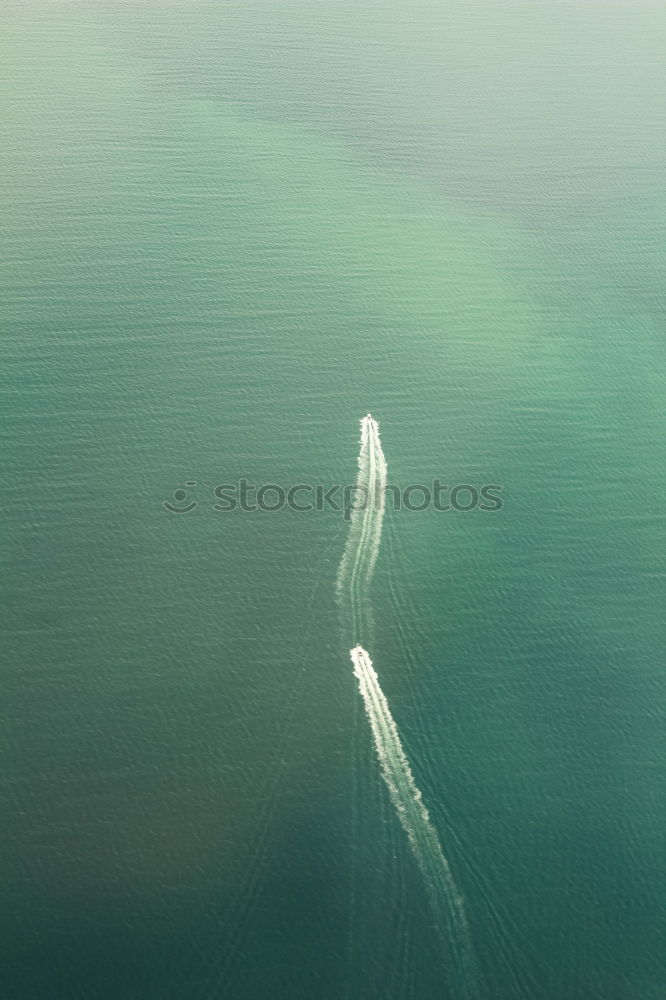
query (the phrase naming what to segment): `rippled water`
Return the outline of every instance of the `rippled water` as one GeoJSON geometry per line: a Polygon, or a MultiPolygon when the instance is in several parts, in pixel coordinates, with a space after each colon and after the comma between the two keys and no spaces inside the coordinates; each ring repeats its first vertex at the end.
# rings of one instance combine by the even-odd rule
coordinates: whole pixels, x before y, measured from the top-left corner
{"type": "Polygon", "coordinates": [[[375,660],[413,772],[462,894],[483,989],[490,1000],[658,1000],[664,990],[664,516],[664,134],[662,123],[664,8],[658,3],[468,2],[115,2],[33,0],[3,5],[5,123],[2,147],[3,447],[3,848],[4,895],[0,982],[11,1000],[177,998],[419,1000],[447,996],[446,954],[421,877],[382,781],[336,608],[335,580],[348,529],[340,512],[215,512],[214,487],[246,477],[252,484],[354,483],[359,418],[370,409],[380,422],[391,483],[502,484],[501,512],[388,511],[374,580],[375,660]],[[179,516],[163,508],[179,487],[197,507],[179,516]]]}

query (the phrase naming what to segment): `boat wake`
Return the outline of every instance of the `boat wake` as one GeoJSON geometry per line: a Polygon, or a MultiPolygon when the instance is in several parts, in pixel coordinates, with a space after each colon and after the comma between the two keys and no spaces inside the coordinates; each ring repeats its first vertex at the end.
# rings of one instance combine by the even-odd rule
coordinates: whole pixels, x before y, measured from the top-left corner
{"type": "Polygon", "coordinates": [[[456,997],[469,997],[475,995],[475,975],[472,960],[472,953],[463,899],[455,883],[449,866],[404,752],[396,725],[369,655],[361,645],[356,645],[350,653],[372,733],[384,780],[388,788],[391,801],[424,877],[431,899],[438,924],[446,934],[449,946],[452,978],[456,985],[456,997]]]}
{"type": "Polygon", "coordinates": [[[347,606],[355,639],[359,642],[371,625],[371,613],[367,601],[367,588],[372,578],[379,550],[385,506],[385,495],[387,467],[381,445],[377,421],[369,414],[360,421],[361,430],[360,449],[358,459],[358,471],[351,513],[349,533],[337,577],[337,588],[339,600],[347,606]]]}
{"type": "Polygon", "coordinates": [[[373,574],[380,546],[384,509],[387,466],[381,445],[377,423],[369,413],[362,421],[355,504],[351,514],[349,534],[337,576],[338,597],[350,620],[356,644],[350,653],[384,780],[388,788],[390,799],[424,878],[431,900],[436,921],[442,933],[452,991],[457,1000],[470,1000],[479,996],[473,954],[462,895],[458,889],[403,749],[398,730],[369,655],[360,640],[373,630],[367,590],[373,574]]]}

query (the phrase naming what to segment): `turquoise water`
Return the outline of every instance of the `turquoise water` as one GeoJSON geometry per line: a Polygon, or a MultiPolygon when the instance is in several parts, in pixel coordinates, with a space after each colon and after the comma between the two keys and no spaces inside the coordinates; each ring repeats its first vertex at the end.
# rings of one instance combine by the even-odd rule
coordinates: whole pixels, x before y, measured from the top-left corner
{"type": "Polygon", "coordinates": [[[215,512],[213,490],[219,483],[349,483],[355,481],[359,418],[369,410],[379,421],[391,482],[501,483],[505,507],[497,512],[388,511],[372,588],[376,636],[371,654],[413,771],[465,902],[481,989],[487,1000],[657,1000],[664,993],[664,556],[664,132],[662,122],[664,7],[656,3],[392,3],[32,2],[3,5],[3,501],[3,903],[0,982],[11,1000],[187,998],[413,1000],[452,996],[446,952],[421,876],[380,775],[347,651],[353,643],[335,601],[335,581],[348,527],[337,512],[215,512]],[[184,483],[198,507],[178,517],[161,506],[184,483]]]}

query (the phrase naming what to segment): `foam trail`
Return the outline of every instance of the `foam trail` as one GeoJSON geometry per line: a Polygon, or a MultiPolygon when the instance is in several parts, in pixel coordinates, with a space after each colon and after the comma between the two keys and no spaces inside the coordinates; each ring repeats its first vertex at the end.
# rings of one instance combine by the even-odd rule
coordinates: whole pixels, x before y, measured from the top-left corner
{"type": "Polygon", "coordinates": [[[379,551],[384,513],[387,467],[380,441],[378,423],[369,414],[360,421],[361,434],[356,487],[355,509],[351,513],[349,533],[337,577],[338,597],[350,621],[357,644],[350,652],[383,774],[391,799],[423,875],[431,897],[436,920],[442,931],[441,943],[446,953],[452,996],[457,1000],[472,1000],[479,995],[473,963],[473,956],[463,902],[403,750],[398,731],[369,655],[359,640],[371,631],[371,609],[367,599],[367,588],[371,581],[379,551]]]}
{"type": "Polygon", "coordinates": [[[387,467],[380,441],[378,424],[368,413],[360,422],[361,434],[354,508],[351,513],[349,533],[337,577],[338,596],[343,601],[348,601],[356,640],[360,638],[359,634],[368,623],[369,609],[365,605],[365,589],[371,581],[378,555],[385,507],[385,492],[387,467]]]}
{"type": "Polygon", "coordinates": [[[448,948],[449,967],[456,998],[471,998],[479,995],[472,959],[472,952],[463,899],[455,884],[448,862],[445,857],[403,749],[397,728],[368,652],[358,644],[350,653],[384,778],[392,801],[428,887],[438,923],[441,925],[448,948]]]}

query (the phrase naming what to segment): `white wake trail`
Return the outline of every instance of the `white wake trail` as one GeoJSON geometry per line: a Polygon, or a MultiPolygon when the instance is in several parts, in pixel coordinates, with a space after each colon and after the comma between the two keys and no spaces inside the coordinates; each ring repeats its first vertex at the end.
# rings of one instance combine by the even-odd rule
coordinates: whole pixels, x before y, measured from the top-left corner
{"type": "Polygon", "coordinates": [[[415,781],[402,746],[398,730],[368,653],[360,644],[349,651],[372,732],[383,776],[392,801],[428,887],[437,918],[448,941],[451,978],[455,985],[457,998],[476,996],[477,988],[467,921],[462,897],[454,881],[450,868],[415,781]]]}
{"type": "Polygon", "coordinates": [[[357,477],[350,520],[350,529],[337,577],[338,597],[348,603],[356,639],[362,638],[359,634],[367,624],[369,610],[366,606],[366,589],[372,578],[379,550],[385,506],[385,492],[387,467],[381,445],[377,423],[369,413],[360,422],[361,435],[357,477]]]}
{"type": "Polygon", "coordinates": [[[442,944],[447,953],[447,965],[454,997],[458,1000],[470,1000],[479,996],[463,899],[457,887],[404,752],[398,731],[369,655],[359,642],[370,629],[371,611],[366,592],[372,578],[379,550],[384,515],[387,467],[381,444],[377,422],[369,414],[360,421],[361,436],[354,508],[351,513],[349,533],[337,577],[338,597],[349,618],[357,644],[350,652],[384,779],[391,799],[428,887],[437,922],[443,932],[442,944]]]}

